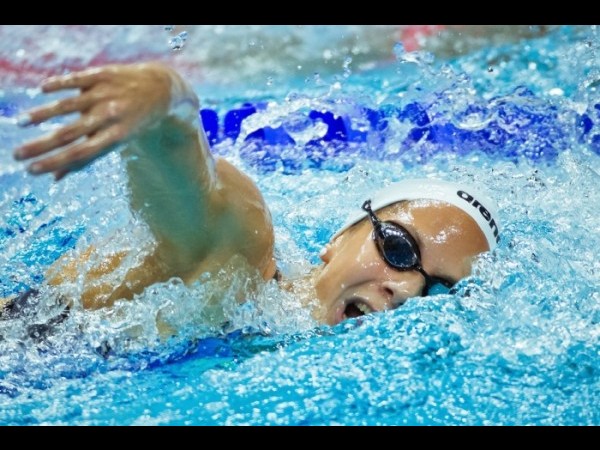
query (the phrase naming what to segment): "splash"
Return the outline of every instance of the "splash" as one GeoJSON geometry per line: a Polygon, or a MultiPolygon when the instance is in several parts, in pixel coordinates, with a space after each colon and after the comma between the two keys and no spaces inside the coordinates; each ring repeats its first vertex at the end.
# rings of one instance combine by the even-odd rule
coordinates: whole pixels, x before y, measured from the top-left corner
{"type": "MultiPolygon", "coordinates": [[[[114,309],[84,312],[77,308],[41,340],[27,329],[56,315],[56,293],[42,283],[47,267],[60,257],[76,258],[92,243],[107,253],[125,248],[132,262],[154,245],[147,228],[129,210],[124,172],[118,154],[96,161],[90,168],[55,185],[49,179],[28,177],[10,157],[11,147],[40,130],[17,132],[11,120],[18,109],[43,102],[40,93],[19,91],[2,96],[0,168],[0,276],[2,296],[41,285],[41,303],[34,316],[0,322],[0,424],[361,424],[491,424],[598,425],[600,418],[592,405],[599,404],[600,266],[597,260],[600,193],[599,116],[595,63],[599,41],[596,30],[566,27],[553,34],[441,61],[397,48],[397,59],[384,67],[360,69],[360,57],[338,62],[339,75],[321,72],[320,83],[274,82],[275,93],[268,96],[245,85],[221,98],[207,96],[205,104],[217,114],[213,151],[240,166],[257,182],[272,212],[276,235],[276,257],[283,273],[298,277],[318,263],[318,252],[349,214],[371,191],[406,177],[442,178],[476,185],[498,200],[503,234],[495,252],[478,257],[473,274],[459,283],[455,294],[411,299],[400,309],[346,322],[334,328],[316,326],[297,298],[276,286],[227,270],[186,287],[178,278],[154,285],[131,301],[118,303],[114,309]],[[224,127],[226,114],[246,101],[256,109],[234,129],[224,127]],[[251,284],[256,288],[245,304],[237,302],[235,293],[251,284]]],[[[74,295],[82,286],[77,279],[69,288],[74,295]]]]}

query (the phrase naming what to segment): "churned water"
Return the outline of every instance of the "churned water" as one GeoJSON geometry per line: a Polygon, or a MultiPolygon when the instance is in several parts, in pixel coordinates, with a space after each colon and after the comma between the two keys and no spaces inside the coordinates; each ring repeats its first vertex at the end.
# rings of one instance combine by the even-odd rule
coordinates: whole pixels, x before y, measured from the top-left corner
{"type": "MultiPolygon", "coordinates": [[[[48,45],[56,41],[49,68],[38,62],[35,29],[20,31],[0,31],[12,44],[3,50],[5,88],[0,95],[0,298],[34,286],[43,292],[37,312],[0,323],[0,424],[175,424],[398,425],[402,424],[535,425],[600,425],[600,382],[600,213],[600,85],[599,36],[596,27],[560,27],[538,36],[438,58],[424,50],[409,52],[401,43],[373,50],[381,41],[357,27],[327,28],[336,47],[325,48],[316,28],[251,28],[243,38],[227,29],[198,31],[158,27],[143,30],[114,27],[112,39],[94,43],[83,39],[91,30],[44,29],[48,45]],[[479,256],[472,275],[459,283],[455,294],[411,299],[399,309],[344,322],[336,327],[318,327],[297,299],[270,281],[241,306],[233,298],[238,286],[254,281],[224,270],[231,292],[214,295],[214,279],[205,276],[189,288],[176,279],[154,285],[130,302],[120,302],[111,310],[84,312],[76,305],[67,319],[40,334],[38,326],[57,314],[53,292],[43,284],[45,270],[61,255],[78,255],[92,243],[107,253],[124,248],[131,264],[153,246],[147,227],[128,210],[126,182],[119,154],[112,154],[58,183],[27,175],[10,154],[18,143],[58,126],[61,120],[23,131],[14,124],[19,111],[47,101],[29,81],[55,67],[78,67],[101,59],[123,61],[114,55],[162,57],[162,51],[190,76],[203,102],[202,116],[216,153],[241,166],[261,187],[274,218],[278,264],[287,276],[304,273],[318,261],[318,252],[350,212],[375,189],[406,177],[430,177],[469,182],[486,190],[498,201],[503,235],[496,251],[479,256]],[[208,50],[224,39],[231,45],[237,35],[245,43],[229,56],[240,77],[232,82],[230,70],[208,50]],[[287,39],[279,57],[270,55],[266,72],[255,69],[260,50],[270,53],[281,35],[287,39]],[[157,314],[179,331],[173,338],[161,339],[155,323],[157,314]],[[194,60],[214,62],[213,73],[203,74],[188,66],[194,60]],[[314,52],[330,63],[320,66],[314,52]],[[64,36],[77,36],[77,42],[65,42],[64,36]]],[[[74,296],[82,289],[80,279],[65,288],[74,296]]]]}

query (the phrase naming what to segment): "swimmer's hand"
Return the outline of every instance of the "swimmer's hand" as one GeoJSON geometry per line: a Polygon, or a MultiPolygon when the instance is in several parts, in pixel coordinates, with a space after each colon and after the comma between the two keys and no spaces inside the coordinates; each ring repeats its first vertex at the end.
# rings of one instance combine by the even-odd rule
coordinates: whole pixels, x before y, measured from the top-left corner
{"type": "Polygon", "coordinates": [[[61,100],[30,110],[19,119],[19,126],[39,124],[53,118],[72,113],[81,113],[79,118],[53,132],[26,143],[15,150],[14,157],[18,160],[38,159],[26,168],[32,174],[54,173],[55,179],[59,180],[70,172],[78,170],[132,138],[142,130],[154,124],[169,112],[173,94],[177,89],[169,68],[159,63],[143,63],[127,65],[111,65],[49,78],[40,85],[44,93],[49,93],[69,89],[79,89],[79,95],[61,100]]]}

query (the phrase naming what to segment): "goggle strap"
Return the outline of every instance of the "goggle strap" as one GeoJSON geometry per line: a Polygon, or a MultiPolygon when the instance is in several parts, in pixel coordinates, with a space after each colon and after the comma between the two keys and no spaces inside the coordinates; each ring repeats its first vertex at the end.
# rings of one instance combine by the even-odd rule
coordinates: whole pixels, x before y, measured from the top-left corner
{"type": "Polygon", "coordinates": [[[368,216],[374,228],[375,234],[383,239],[383,234],[381,230],[381,221],[374,213],[371,208],[371,200],[369,199],[363,203],[362,208],[364,211],[368,213],[368,216]]]}

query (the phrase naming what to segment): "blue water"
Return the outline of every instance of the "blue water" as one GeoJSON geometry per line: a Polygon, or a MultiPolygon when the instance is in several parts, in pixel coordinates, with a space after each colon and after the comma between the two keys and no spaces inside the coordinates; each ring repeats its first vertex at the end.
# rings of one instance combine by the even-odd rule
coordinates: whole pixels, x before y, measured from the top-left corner
{"type": "MultiPolygon", "coordinates": [[[[203,102],[203,118],[212,130],[213,151],[239,165],[257,182],[271,208],[276,232],[276,252],[282,271],[290,277],[303,273],[318,261],[318,252],[352,209],[377,187],[403,178],[426,176],[465,181],[482,187],[498,200],[504,230],[498,249],[477,259],[472,276],[461,281],[455,294],[411,299],[401,308],[328,327],[317,326],[295,298],[271,281],[240,307],[227,292],[211,296],[214,280],[206,276],[188,288],[175,279],[157,284],[132,301],[119,303],[112,311],[83,312],[75,306],[70,316],[42,341],[30,335],[29,328],[52,316],[54,292],[42,283],[46,268],[62,255],[76,255],[92,243],[108,251],[125,248],[132,261],[153,244],[147,228],[128,210],[126,183],[119,155],[113,154],[55,185],[48,177],[32,178],[9,156],[15,144],[58,126],[58,122],[22,131],[13,123],[19,110],[48,101],[24,81],[0,92],[0,297],[34,286],[42,289],[42,303],[35,315],[0,323],[0,424],[188,424],[385,425],[420,424],[517,425],[600,425],[600,264],[598,260],[600,220],[600,38],[595,27],[560,27],[543,36],[470,51],[453,57],[406,51],[399,45],[388,46],[388,60],[376,52],[370,61],[367,49],[353,60],[343,55],[346,29],[327,29],[341,57],[326,65],[310,55],[324,46],[311,29],[286,29],[301,44],[288,43],[294,66],[272,55],[279,69],[260,72],[239,48],[264,47],[266,53],[285,30],[255,27],[231,58],[233,66],[246,78],[232,83],[225,68],[217,65],[214,73],[192,79],[203,102]],[[180,332],[162,341],[153,318],[159,314],[180,332]],[[235,126],[231,111],[258,109],[235,126]]],[[[132,30],[121,26],[105,53],[170,52],[162,29],[132,30]]],[[[93,50],[88,42],[81,51],[65,43],[55,49],[55,61],[71,62],[93,50]]],[[[185,49],[188,59],[210,60],[190,33],[185,49]]],[[[225,272],[232,293],[247,280],[225,272]]],[[[222,33],[203,35],[203,46],[217,45],[222,33]]],[[[81,287],[79,280],[66,288],[74,296],[81,287]]],[[[48,36],[63,37],[64,29],[50,30],[48,36]]],[[[377,39],[360,35],[357,43],[377,39]]]]}

